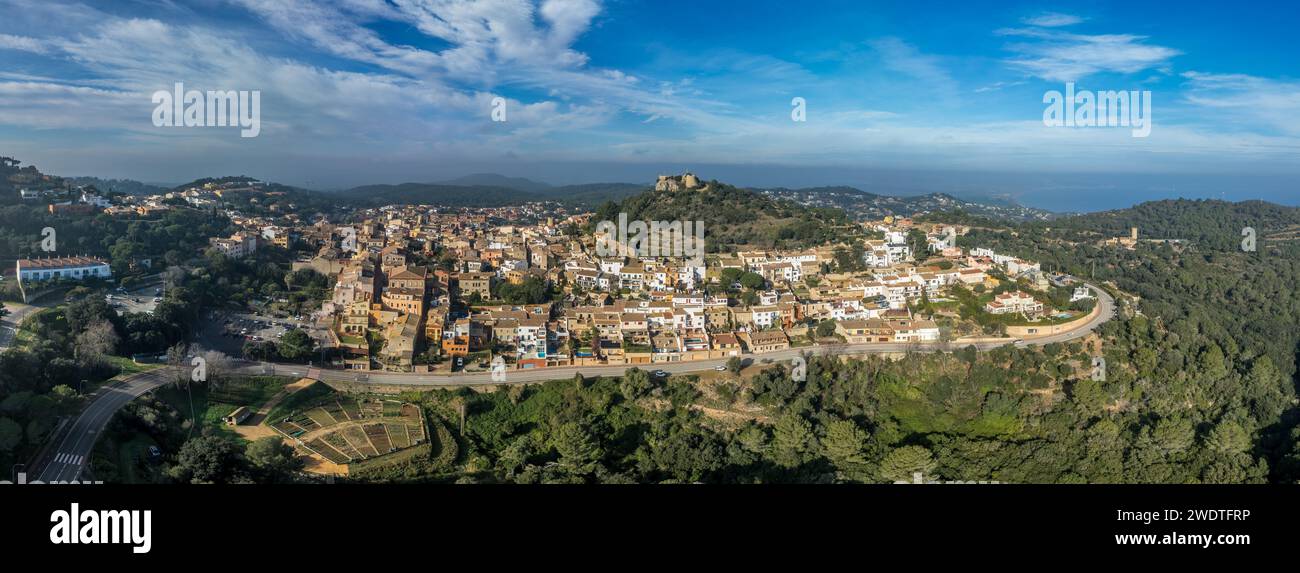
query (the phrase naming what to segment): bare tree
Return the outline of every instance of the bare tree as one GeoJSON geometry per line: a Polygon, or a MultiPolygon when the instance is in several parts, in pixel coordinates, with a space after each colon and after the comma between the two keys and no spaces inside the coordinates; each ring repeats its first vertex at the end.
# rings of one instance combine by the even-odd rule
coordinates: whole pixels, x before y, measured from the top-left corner
{"type": "Polygon", "coordinates": [[[88,325],[84,332],[78,335],[75,342],[76,357],[84,363],[98,362],[102,360],[104,356],[112,354],[116,348],[120,339],[111,323],[105,320],[101,319],[95,321],[88,325]]]}
{"type": "Polygon", "coordinates": [[[180,342],[169,348],[166,353],[166,363],[170,366],[177,367],[177,374],[176,385],[180,386],[188,383],[190,379],[187,359],[189,347],[186,343],[180,342]]]}
{"type": "Polygon", "coordinates": [[[210,388],[218,387],[223,383],[225,378],[233,370],[233,362],[231,358],[224,353],[214,350],[201,350],[196,354],[206,360],[207,376],[207,382],[210,388]]]}

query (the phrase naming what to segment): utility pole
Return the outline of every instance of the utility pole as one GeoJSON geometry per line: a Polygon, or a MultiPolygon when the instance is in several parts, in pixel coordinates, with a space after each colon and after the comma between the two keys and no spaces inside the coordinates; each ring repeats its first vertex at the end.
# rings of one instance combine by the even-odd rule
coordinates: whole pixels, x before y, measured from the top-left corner
{"type": "Polygon", "coordinates": [[[466,401],[462,399],[459,406],[460,422],[460,434],[463,436],[465,432],[466,410],[466,401]]]}

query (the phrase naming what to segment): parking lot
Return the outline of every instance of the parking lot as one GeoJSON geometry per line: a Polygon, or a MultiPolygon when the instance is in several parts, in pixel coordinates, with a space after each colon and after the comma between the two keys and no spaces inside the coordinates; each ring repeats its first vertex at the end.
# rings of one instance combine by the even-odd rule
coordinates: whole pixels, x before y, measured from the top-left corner
{"type": "Polygon", "coordinates": [[[287,318],[275,318],[243,313],[227,314],[220,320],[222,327],[222,336],[241,339],[245,341],[275,341],[284,336],[289,330],[303,327],[305,323],[303,319],[295,317],[287,318]]]}
{"type": "Polygon", "coordinates": [[[118,288],[105,295],[106,301],[120,313],[153,313],[158,303],[161,302],[162,290],[160,285],[151,285],[129,290],[118,288]]]}

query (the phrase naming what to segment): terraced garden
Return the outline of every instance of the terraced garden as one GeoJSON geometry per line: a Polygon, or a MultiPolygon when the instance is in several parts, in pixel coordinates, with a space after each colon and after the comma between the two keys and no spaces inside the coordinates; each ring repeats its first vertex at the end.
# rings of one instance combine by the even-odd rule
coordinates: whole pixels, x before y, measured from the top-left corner
{"type": "Polygon", "coordinates": [[[293,411],[268,422],[273,429],[295,441],[299,446],[336,464],[346,464],[379,457],[424,443],[428,441],[422,412],[419,407],[412,404],[389,400],[357,398],[329,393],[297,406],[293,411]]]}

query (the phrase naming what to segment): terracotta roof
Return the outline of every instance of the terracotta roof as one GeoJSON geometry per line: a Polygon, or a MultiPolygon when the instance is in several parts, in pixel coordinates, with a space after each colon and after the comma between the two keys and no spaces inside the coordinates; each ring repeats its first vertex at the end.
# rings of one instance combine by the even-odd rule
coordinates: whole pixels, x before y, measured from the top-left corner
{"type": "Polygon", "coordinates": [[[107,262],[96,257],[76,256],[62,257],[40,259],[18,259],[18,266],[25,269],[55,269],[79,267],[102,265],[108,264],[107,262]]]}

